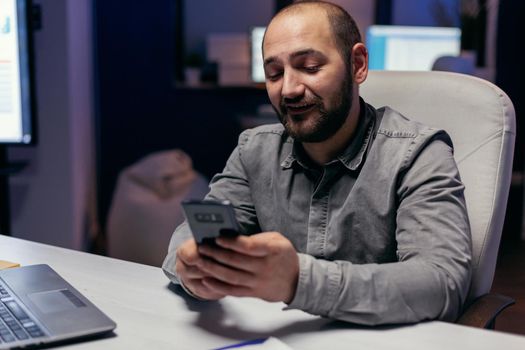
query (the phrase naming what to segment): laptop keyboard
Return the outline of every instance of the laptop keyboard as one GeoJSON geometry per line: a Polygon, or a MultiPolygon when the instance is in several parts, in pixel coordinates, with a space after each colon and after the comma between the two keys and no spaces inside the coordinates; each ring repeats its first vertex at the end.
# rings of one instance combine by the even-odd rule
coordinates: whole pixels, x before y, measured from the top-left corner
{"type": "Polygon", "coordinates": [[[18,340],[25,340],[44,336],[45,334],[32,318],[21,308],[17,300],[13,298],[5,288],[0,283],[0,343],[4,342],[9,343],[18,340]]]}

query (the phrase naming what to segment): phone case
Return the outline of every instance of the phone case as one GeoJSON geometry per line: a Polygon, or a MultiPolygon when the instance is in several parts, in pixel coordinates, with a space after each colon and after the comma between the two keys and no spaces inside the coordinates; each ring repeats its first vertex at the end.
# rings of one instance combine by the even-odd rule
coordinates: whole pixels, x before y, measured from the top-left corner
{"type": "Polygon", "coordinates": [[[228,201],[222,201],[205,200],[201,201],[187,201],[182,203],[182,207],[188,223],[194,237],[197,243],[201,244],[209,242],[214,242],[215,237],[224,236],[234,236],[239,234],[239,227],[232,204],[228,201]]]}

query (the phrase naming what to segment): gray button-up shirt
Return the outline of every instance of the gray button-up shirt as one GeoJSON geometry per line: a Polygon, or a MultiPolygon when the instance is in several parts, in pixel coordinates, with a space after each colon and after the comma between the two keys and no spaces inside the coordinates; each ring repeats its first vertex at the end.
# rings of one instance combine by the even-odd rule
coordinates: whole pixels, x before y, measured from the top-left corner
{"type": "MultiPolygon", "coordinates": [[[[236,215],[244,234],[272,231],[280,232],[292,242],[299,255],[300,272],[295,296],[288,307],[336,319],[365,324],[406,323],[432,319],[455,320],[467,295],[470,279],[471,237],[462,184],[454,161],[451,140],[444,131],[431,128],[409,120],[387,107],[377,110],[361,101],[361,114],[356,134],[350,144],[340,156],[322,167],[312,164],[305,155],[300,144],[293,141],[280,124],[259,127],[242,133],[237,147],[230,157],[223,172],[213,178],[207,199],[231,200],[236,209],[236,215]]],[[[175,283],[179,283],[174,269],[177,247],[192,235],[185,222],[174,232],[163,268],[168,277],[175,283]]]]}

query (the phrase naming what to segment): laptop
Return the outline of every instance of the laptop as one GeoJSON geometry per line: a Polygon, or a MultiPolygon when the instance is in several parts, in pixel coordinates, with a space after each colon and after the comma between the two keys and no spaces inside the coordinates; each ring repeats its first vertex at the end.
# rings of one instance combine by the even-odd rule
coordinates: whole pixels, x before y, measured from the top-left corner
{"type": "Polygon", "coordinates": [[[70,340],[75,338],[92,336],[112,331],[116,327],[115,323],[54,271],[50,266],[42,264],[9,269],[0,271],[0,349],[7,349],[39,345],[70,340]]]}

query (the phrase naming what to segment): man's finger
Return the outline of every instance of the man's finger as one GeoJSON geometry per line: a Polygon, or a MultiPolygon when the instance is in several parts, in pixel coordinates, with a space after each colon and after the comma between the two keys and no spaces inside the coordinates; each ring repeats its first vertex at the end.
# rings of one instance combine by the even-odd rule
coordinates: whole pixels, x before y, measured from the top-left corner
{"type": "Polygon", "coordinates": [[[177,262],[176,269],[177,274],[185,277],[186,278],[192,279],[203,278],[207,274],[201,270],[196,266],[188,265],[186,264],[181,260],[177,262]]]}
{"type": "Polygon", "coordinates": [[[216,238],[216,243],[220,246],[224,248],[233,250],[239,253],[256,257],[263,257],[269,254],[269,246],[268,248],[269,239],[268,235],[263,233],[250,236],[246,236],[242,235],[235,237],[231,238],[227,237],[220,237],[216,238]]]}
{"type": "Polygon", "coordinates": [[[208,286],[203,283],[203,279],[189,279],[189,280],[184,281],[184,286],[192,292],[195,295],[200,298],[208,300],[217,300],[223,298],[225,294],[217,292],[212,289],[208,286]]]}
{"type": "Polygon", "coordinates": [[[197,250],[197,246],[194,240],[192,239],[191,239],[182,244],[177,250],[176,253],[177,259],[181,260],[188,265],[196,265],[200,257],[197,250]]]}
{"type": "Polygon", "coordinates": [[[209,259],[202,259],[199,264],[199,268],[210,276],[214,278],[222,281],[231,285],[240,286],[249,286],[254,284],[254,275],[248,272],[240,270],[235,269],[221,264],[213,260],[209,259]]]}
{"type": "Polygon", "coordinates": [[[209,247],[204,245],[199,247],[198,250],[201,255],[208,257],[224,265],[226,265],[236,269],[248,272],[255,272],[259,267],[259,263],[260,257],[255,257],[240,253],[230,249],[228,249],[209,247]]]}
{"type": "Polygon", "coordinates": [[[209,290],[220,295],[227,295],[239,297],[247,296],[251,296],[253,294],[252,289],[248,287],[232,285],[211,277],[207,277],[202,280],[202,284],[209,290]]]}

